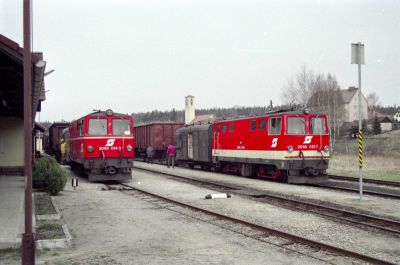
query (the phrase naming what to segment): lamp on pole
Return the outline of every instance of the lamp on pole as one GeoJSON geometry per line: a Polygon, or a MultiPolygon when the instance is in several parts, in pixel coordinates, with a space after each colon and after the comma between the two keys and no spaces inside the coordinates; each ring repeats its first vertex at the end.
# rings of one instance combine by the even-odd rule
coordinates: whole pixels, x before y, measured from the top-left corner
{"type": "Polygon", "coordinates": [[[362,127],[361,98],[362,98],[361,91],[361,64],[365,64],[364,57],[364,44],[359,42],[357,43],[351,43],[351,64],[358,64],[358,116],[359,124],[358,139],[358,143],[359,177],[359,188],[360,200],[362,199],[363,191],[363,176],[362,172],[363,162],[363,152],[362,131],[362,127]]]}

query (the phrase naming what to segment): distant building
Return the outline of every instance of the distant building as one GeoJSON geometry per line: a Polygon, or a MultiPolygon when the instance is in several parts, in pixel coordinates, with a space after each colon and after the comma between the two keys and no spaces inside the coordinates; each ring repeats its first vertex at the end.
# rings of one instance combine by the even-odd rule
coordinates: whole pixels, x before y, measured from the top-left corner
{"type": "Polygon", "coordinates": [[[194,96],[190,95],[189,95],[185,97],[185,124],[189,124],[190,123],[194,120],[195,116],[194,98],[194,96]]]}
{"type": "MultiPolygon", "coordinates": [[[[385,132],[393,130],[393,122],[391,118],[387,116],[381,116],[379,117],[377,116],[381,128],[381,132],[385,132]]],[[[373,125],[375,117],[368,119],[367,124],[367,126],[368,130],[372,131],[373,129],[373,125]]]]}
{"type": "Polygon", "coordinates": [[[400,122],[400,112],[397,112],[397,113],[393,115],[393,120],[396,122],[400,122]]]}
{"type": "MultiPolygon", "coordinates": [[[[343,120],[345,122],[359,121],[359,116],[358,112],[359,108],[358,105],[358,101],[359,89],[354,87],[350,87],[346,90],[340,90],[341,98],[341,104],[343,107],[343,113],[344,111],[343,120]]],[[[361,115],[362,119],[368,119],[368,103],[366,98],[361,92],[361,115]]]]}

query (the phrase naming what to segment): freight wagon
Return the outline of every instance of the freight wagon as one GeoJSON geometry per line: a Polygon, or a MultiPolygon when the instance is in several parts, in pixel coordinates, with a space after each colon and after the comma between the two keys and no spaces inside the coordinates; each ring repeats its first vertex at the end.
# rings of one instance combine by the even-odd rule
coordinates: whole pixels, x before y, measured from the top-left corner
{"type": "Polygon", "coordinates": [[[68,122],[54,122],[50,127],[48,131],[48,141],[46,141],[46,145],[45,149],[46,153],[50,155],[55,157],[59,162],[60,160],[61,155],[60,148],[60,141],[62,133],[62,131],[66,128],[68,128],[69,124],[68,122]]]}
{"type": "Polygon", "coordinates": [[[153,148],[155,153],[154,158],[160,160],[164,160],[166,156],[165,153],[166,149],[170,144],[174,144],[174,138],[176,131],[184,125],[183,123],[173,122],[155,122],[151,123],[139,125],[134,126],[135,148],[135,158],[145,160],[146,156],[146,149],[150,144],[153,148]]]}

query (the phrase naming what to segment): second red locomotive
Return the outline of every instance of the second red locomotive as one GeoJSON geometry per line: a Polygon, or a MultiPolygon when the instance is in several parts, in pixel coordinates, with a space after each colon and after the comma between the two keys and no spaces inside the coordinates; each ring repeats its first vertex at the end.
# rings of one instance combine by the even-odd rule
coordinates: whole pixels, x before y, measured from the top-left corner
{"type": "Polygon", "coordinates": [[[132,179],[131,170],[133,166],[134,150],[133,121],[130,115],[115,113],[110,109],[106,111],[99,111],[91,113],[72,122],[69,127],[69,154],[67,154],[72,169],[78,168],[88,175],[89,181],[117,180],[118,181],[128,181],[132,179]]]}
{"type": "Polygon", "coordinates": [[[180,163],[184,162],[191,167],[197,165],[207,169],[213,168],[217,171],[231,172],[246,176],[256,176],[276,179],[291,183],[304,183],[324,180],[330,156],[329,151],[329,137],[327,119],[325,114],[312,114],[307,110],[302,111],[278,111],[259,116],[217,121],[212,124],[197,125],[189,126],[179,129],[176,134],[177,152],[177,158],[180,163]]]}

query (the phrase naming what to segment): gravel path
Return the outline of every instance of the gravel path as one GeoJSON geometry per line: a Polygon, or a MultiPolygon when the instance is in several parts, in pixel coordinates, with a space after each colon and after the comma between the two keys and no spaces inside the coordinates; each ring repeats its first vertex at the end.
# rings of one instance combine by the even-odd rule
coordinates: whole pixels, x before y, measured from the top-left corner
{"type": "MultiPolygon", "coordinates": [[[[72,249],[40,252],[37,256],[37,264],[73,265],[82,264],[98,265],[133,264],[321,264],[321,261],[267,244],[166,209],[159,206],[122,193],[118,191],[101,191],[102,184],[87,183],[86,179],[81,179],[78,188],[75,192],[68,186],[56,200],[62,214],[62,221],[67,224],[72,236],[72,249]]],[[[19,264],[19,262],[7,261],[7,264],[19,264]]],[[[182,196],[190,196],[187,192],[182,196]]]]}
{"type": "Polygon", "coordinates": [[[157,174],[136,171],[134,180],[130,185],[187,202],[223,213],[268,226],[274,228],[284,230],[291,233],[337,246],[394,262],[400,263],[400,238],[398,237],[365,230],[349,225],[337,223],[312,214],[294,211],[259,202],[255,202],[239,196],[235,196],[231,199],[219,200],[205,200],[203,199],[206,194],[213,193],[213,191],[191,185],[169,180],[157,174]]]}

